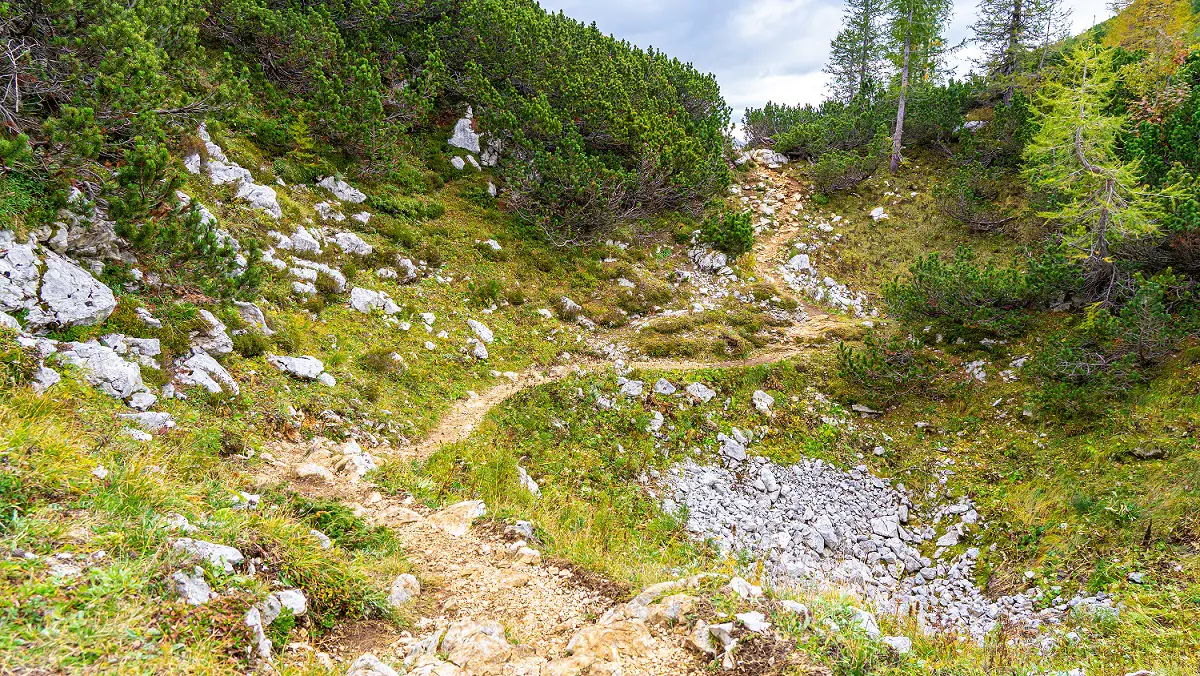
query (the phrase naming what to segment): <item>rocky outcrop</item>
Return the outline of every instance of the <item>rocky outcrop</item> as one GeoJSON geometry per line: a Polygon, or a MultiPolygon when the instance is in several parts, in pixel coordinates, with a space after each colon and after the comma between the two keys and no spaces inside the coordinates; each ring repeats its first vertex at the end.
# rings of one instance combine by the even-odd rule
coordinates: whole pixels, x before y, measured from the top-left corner
{"type": "Polygon", "coordinates": [[[342,179],[334,176],[330,176],[320,179],[317,183],[317,185],[327,190],[335,196],[340,201],[360,204],[366,201],[367,197],[365,194],[351,186],[342,179]]]}
{"type": "Polygon", "coordinates": [[[133,398],[137,395],[149,395],[141,398],[148,402],[138,408],[147,408],[153,404],[155,399],[142,380],[140,366],[125,360],[113,349],[94,341],[82,343],[65,343],[60,346],[60,354],[63,359],[81,369],[87,382],[113,397],[133,403],[133,398]]]}
{"type": "Polygon", "coordinates": [[[116,307],[116,300],[111,290],[74,262],[52,251],[39,250],[35,244],[17,244],[11,232],[3,231],[0,235],[0,310],[12,312],[27,309],[28,323],[35,328],[54,326],[62,327],[95,325],[106,319],[116,307]]]}

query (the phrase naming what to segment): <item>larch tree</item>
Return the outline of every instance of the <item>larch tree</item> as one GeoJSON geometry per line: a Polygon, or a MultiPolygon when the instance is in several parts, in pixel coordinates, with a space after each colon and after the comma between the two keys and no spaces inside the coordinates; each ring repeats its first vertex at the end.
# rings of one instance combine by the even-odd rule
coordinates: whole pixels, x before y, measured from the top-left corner
{"type": "Polygon", "coordinates": [[[889,56],[895,64],[899,75],[896,122],[893,132],[890,170],[894,173],[898,170],[901,162],[903,142],[903,130],[911,78],[914,73],[922,80],[933,79],[945,47],[943,35],[952,7],[951,0],[888,0],[889,35],[890,39],[889,56]]]}
{"type": "Polygon", "coordinates": [[[978,9],[978,20],[972,27],[975,42],[983,49],[982,65],[986,67],[994,82],[1003,88],[1003,101],[1005,106],[1010,106],[1015,92],[1030,72],[1040,68],[1041,60],[1036,68],[1032,63],[1040,50],[1066,36],[1066,19],[1068,15],[1061,0],[981,0],[978,9]]]}
{"type": "Polygon", "coordinates": [[[1138,162],[1123,160],[1118,150],[1118,139],[1128,122],[1126,116],[1111,113],[1109,109],[1118,78],[1110,51],[1096,46],[1080,46],[1069,54],[1060,72],[1046,80],[1038,94],[1036,116],[1039,129],[1025,150],[1026,172],[1034,188],[1050,197],[1049,205],[1040,215],[1063,224],[1065,242],[1079,250],[1089,269],[1092,285],[1103,297],[1111,288],[1116,272],[1110,257],[1112,247],[1122,241],[1154,234],[1163,213],[1163,199],[1172,195],[1172,187],[1153,195],[1142,183],[1138,162]]]}
{"type": "Polygon", "coordinates": [[[886,67],[885,0],[847,0],[843,18],[843,27],[831,44],[830,60],[824,71],[832,76],[829,88],[835,98],[848,102],[860,96],[870,96],[875,93],[886,67]]]}

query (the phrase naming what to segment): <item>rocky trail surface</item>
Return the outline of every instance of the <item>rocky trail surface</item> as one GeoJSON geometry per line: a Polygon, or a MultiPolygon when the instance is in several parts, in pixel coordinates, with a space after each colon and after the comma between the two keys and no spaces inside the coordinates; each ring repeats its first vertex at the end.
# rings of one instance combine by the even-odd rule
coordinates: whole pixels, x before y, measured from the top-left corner
{"type": "Polygon", "coordinates": [[[482,501],[466,501],[434,512],[411,500],[385,497],[360,475],[373,466],[373,457],[352,441],[341,446],[320,438],[311,444],[280,443],[271,448],[258,481],[263,487],[284,482],[305,497],[340,500],[371,524],[391,527],[402,542],[416,574],[402,574],[392,584],[389,603],[422,615],[410,631],[384,623],[340,627],[320,648],[322,661],[352,663],[349,673],[359,676],[387,676],[396,673],[390,665],[406,665],[409,674],[452,676],[471,674],[512,674],[559,676],[582,673],[685,674],[702,672],[702,652],[685,648],[689,626],[681,620],[701,602],[685,593],[697,580],[655,586],[627,603],[618,603],[625,594],[623,587],[566,564],[544,561],[536,546],[531,525],[523,523],[505,527],[489,522],[472,527],[487,511],[482,501]]]}

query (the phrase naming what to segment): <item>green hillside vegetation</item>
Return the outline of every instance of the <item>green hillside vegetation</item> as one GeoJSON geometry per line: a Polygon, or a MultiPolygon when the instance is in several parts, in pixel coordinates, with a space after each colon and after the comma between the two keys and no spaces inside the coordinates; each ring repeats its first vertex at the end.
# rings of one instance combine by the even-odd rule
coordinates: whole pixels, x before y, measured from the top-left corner
{"type": "MultiPolygon", "coordinates": [[[[700,573],[694,607],[654,631],[665,673],[900,675],[1190,675],[1200,666],[1200,238],[1200,21],[1186,0],[1137,0],[1081,36],[1066,36],[1061,3],[985,0],[973,31],[987,56],[964,82],[945,77],[947,4],[938,0],[852,0],[833,50],[831,99],[817,106],[768,105],[745,113],[746,150],[784,153],[784,166],[736,150],[717,79],[663,53],[630,45],[528,0],[385,0],[348,3],[244,0],[10,0],[0,11],[0,109],[0,230],[36,243],[44,273],[63,223],[114,224],[115,254],[65,253],[115,294],[115,308],[94,323],[34,325],[37,308],[10,309],[0,325],[0,673],[343,674],[367,651],[404,674],[467,673],[422,671],[405,652],[444,619],[499,620],[516,657],[558,640],[557,652],[649,585],[700,573]],[[870,600],[841,587],[784,584],[752,550],[730,550],[690,527],[687,509],[665,502],[664,479],[688,462],[720,467],[719,435],[752,434],[748,452],[784,466],[811,461],[905,485],[922,520],[942,506],[969,499],[982,525],[932,558],[982,551],[969,580],[990,598],[1035,591],[1039,611],[1079,594],[1109,594],[1119,613],[1066,612],[1048,635],[1004,624],[977,640],[952,631],[926,633],[915,614],[877,613],[883,636],[912,638],[911,652],[883,643],[860,619],[870,600]],[[104,392],[91,373],[37,342],[108,341],[113,334],[160,341],[161,353],[133,365],[173,424],[139,434],[127,403],[104,392]],[[239,387],[214,392],[179,382],[211,326],[211,311],[232,348],[213,357],[239,387]],[[353,440],[379,465],[324,481],[298,475],[298,463],[353,440]],[[603,604],[527,635],[547,580],[603,604]],[[683,645],[695,620],[737,626],[736,670],[683,645]],[[488,511],[465,540],[436,539],[420,530],[441,508],[482,499],[488,511]],[[308,600],[302,616],[286,609],[264,629],[272,657],[263,659],[246,616],[273,593],[296,589],[308,600]],[[237,567],[194,561],[176,547],[181,537],[229,545],[247,557],[237,567]],[[274,366],[275,355],[316,357],[328,382],[293,376],[274,366]],[[188,605],[172,575],[194,573],[216,593],[209,603],[188,605]],[[537,564],[514,563],[514,525],[527,521],[537,564]],[[393,581],[410,572],[421,582],[417,599],[392,602],[393,581]],[[743,598],[725,584],[734,574],[765,588],[765,598],[743,598]],[[273,190],[278,215],[246,198],[246,185],[273,190]],[[356,309],[354,291],[368,289],[395,304],[356,309]],[[487,567],[534,576],[500,590],[487,567]],[[760,610],[772,631],[755,635],[737,614],[760,610]],[[452,595],[475,577],[486,587],[471,605],[452,595]],[[362,202],[337,198],[326,176],[362,191],[362,202]],[[211,166],[244,167],[246,179],[215,181],[211,166]],[[808,287],[791,261],[802,251],[813,267],[808,287]],[[682,394],[691,382],[713,388],[711,401],[682,394]],[[319,233],[319,251],[281,243],[319,233]],[[244,300],[264,312],[267,329],[246,317],[244,300]],[[837,304],[835,281],[864,302],[837,304]],[[466,128],[479,148],[447,145],[466,128]],[[417,513],[418,526],[394,520],[400,507],[417,513]],[[44,366],[63,377],[44,391],[44,366]],[[654,392],[659,377],[681,392],[654,392]]],[[[617,673],[603,660],[562,674],[617,673]]],[[[636,656],[620,654],[628,674],[646,673],[636,656]]]]}

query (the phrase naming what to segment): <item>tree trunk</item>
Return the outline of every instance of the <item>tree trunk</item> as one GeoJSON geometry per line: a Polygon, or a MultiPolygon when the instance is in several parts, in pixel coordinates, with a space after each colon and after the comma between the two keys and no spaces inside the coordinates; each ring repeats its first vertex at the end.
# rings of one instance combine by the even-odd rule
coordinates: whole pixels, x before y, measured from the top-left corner
{"type": "Polygon", "coordinates": [[[1014,81],[1017,69],[1018,52],[1020,45],[1019,41],[1021,28],[1024,18],[1022,13],[1024,0],[1013,0],[1012,10],[1008,28],[1008,42],[1002,72],[1006,81],[1006,86],[1003,96],[1004,107],[1011,107],[1016,85],[1014,81]]]}
{"type": "MultiPolygon", "coordinates": [[[[892,153],[889,168],[892,173],[898,172],[901,161],[902,140],[905,117],[907,91],[909,83],[909,74],[911,47],[911,26],[909,26],[904,42],[903,59],[901,75],[901,88],[898,102],[896,123],[893,135],[892,153]]],[[[908,18],[911,25],[913,11],[910,7],[908,18]]]]}

